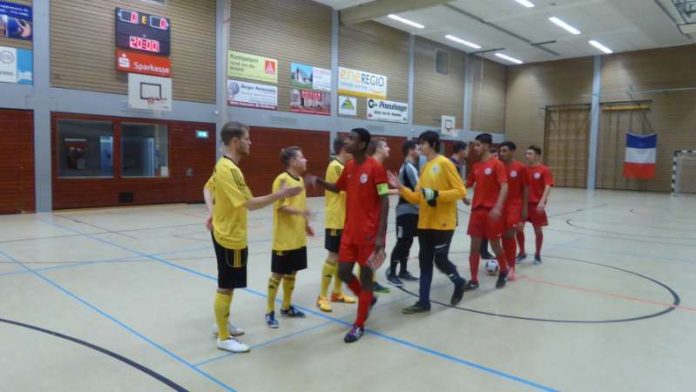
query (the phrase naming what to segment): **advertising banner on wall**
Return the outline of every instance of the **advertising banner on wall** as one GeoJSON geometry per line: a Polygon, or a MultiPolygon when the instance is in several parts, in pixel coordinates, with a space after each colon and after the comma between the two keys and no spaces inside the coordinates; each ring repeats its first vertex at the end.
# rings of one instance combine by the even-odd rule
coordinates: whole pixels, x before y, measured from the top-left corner
{"type": "Polygon", "coordinates": [[[32,8],[29,6],[10,2],[0,1],[0,37],[18,39],[31,41],[33,36],[33,23],[32,8]]]}
{"type": "Polygon", "coordinates": [[[277,87],[272,85],[267,85],[235,80],[228,80],[228,105],[262,109],[277,110],[277,87]]]}
{"type": "Polygon", "coordinates": [[[353,116],[357,116],[357,98],[353,97],[343,96],[339,96],[339,115],[353,116]]]}
{"type": "Polygon", "coordinates": [[[255,80],[276,84],[277,82],[278,60],[232,50],[228,50],[228,76],[232,78],[239,78],[255,80]]]}
{"type": "Polygon", "coordinates": [[[291,63],[291,86],[302,89],[309,89],[323,91],[331,91],[331,70],[315,67],[308,65],[296,63],[291,63]]]}
{"type": "Polygon", "coordinates": [[[144,74],[165,77],[171,77],[171,60],[166,57],[149,55],[144,53],[141,53],[119,49],[116,48],[117,70],[123,72],[144,74]]]}
{"type": "Polygon", "coordinates": [[[387,98],[387,77],[383,75],[374,74],[362,71],[339,67],[339,75],[338,88],[340,94],[352,95],[370,98],[383,99],[387,98]]]}
{"type": "Polygon", "coordinates": [[[23,84],[33,84],[33,70],[32,51],[27,49],[20,49],[0,46],[0,82],[23,84]]]}
{"type": "Polygon", "coordinates": [[[130,108],[139,109],[161,111],[172,111],[172,79],[160,77],[130,73],[128,76],[128,102],[130,108]]]}
{"type": "Polygon", "coordinates": [[[330,116],[331,108],[331,95],[325,92],[308,90],[292,89],[291,92],[291,99],[290,108],[292,112],[322,115],[330,116]]]}
{"type": "Polygon", "coordinates": [[[408,119],[409,111],[407,103],[398,102],[374,99],[367,99],[367,119],[371,120],[404,123],[408,123],[408,119]]]}

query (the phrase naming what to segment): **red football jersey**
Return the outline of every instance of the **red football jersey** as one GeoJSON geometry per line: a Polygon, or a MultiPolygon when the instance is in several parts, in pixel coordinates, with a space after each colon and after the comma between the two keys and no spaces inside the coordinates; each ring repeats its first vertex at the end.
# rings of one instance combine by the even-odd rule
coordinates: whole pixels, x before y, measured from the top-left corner
{"type": "Polygon", "coordinates": [[[372,157],[367,157],[365,161],[359,165],[353,160],[349,161],[346,165],[336,184],[339,189],[346,192],[346,220],[342,236],[342,241],[346,241],[351,244],[362,245],[374,244],[378,232],[381,206],[378,185],[384,185],[388,183],[386,172],[382,164],[372,157]]]}
{"type": "Polygon", "coordinates": [[[549,168],[542,164],[527,167],[527,173],[529,185],[529,197],[528,202],[531,204],[538,204],[544,192],[545,186],[553,186],[554,184],[552,174],[549,168]]]}
{"type": "Polygon", "coordinates": [[[524,187],[528,185],[528,180],[526,172],[526,168],[520,161],[513,160],[509,165],[505,165],[508,179],[508,194],[505,202],[505,206],[516,205],[521,205],[523,201],[524,187]]]}
{"type": "Polygon", "coordinates": [[[467,177],[467,187],[472,187],[475,183],[474,191],[474,195],[472,203],[472,209],[483,208],[492,209],[498,200],[501,184],[508,182],[505,166],[501,161],[496,158],[491,158],[484,162],[480,161],[474,164],[471,171],[467,177]]]}

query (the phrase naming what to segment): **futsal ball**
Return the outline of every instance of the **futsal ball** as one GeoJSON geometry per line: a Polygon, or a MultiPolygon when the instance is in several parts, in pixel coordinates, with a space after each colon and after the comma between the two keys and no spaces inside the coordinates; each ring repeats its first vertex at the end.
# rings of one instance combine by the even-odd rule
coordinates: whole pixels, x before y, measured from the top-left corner
{"type": "Polygon", "coordinates": [[[485,265],[485,269],[488,274],[491,275],[495,275],[498,273],[499,269],[499,265],[497,261],[498,260],[488,260],[485,265]]]}

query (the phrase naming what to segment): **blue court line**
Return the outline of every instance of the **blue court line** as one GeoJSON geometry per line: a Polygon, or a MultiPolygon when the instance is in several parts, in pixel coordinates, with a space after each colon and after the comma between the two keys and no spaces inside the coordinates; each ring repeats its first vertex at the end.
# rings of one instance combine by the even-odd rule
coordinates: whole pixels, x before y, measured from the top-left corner
{"type": "Polygon", "coordinates": [[[17,264],[24,268],[29,272],[52,286],[85,306],[117,324],[132,334],[138,337],[172,358],[213,382],[228,391],[232,392],[236,392],[236,390],[206,372],[199,369],[181,357],[174,353],[140,333],[125,323],[119,320],[110,314],[100,309],[79,296],[38,272],[35,271],[0,249],[0,255],[17,264]]]}
{"type": "MultiPolygon", "coordinates": [[[[462,359],[404,340],[379,332],[367,329],[365,331],[388,341],[426,353],[447,360],[479,370],[492,374],[507,380],[517,382],[543,391],[554,392],[558,390],[519,377],[462,359]]],[[[169,266],[216,282],[218,278],[171,262],[163,258],[138,251],[107,240],[96,237],[90,234],[80,233],[70,228],[51,222],[38,219],[47,224],[83,235],[88,238],[104,243],[109,244],[120,249],[126,250],[157,261],[169,266]]],[[[324,319],[347,326],[351,326],[352,324],[336,318],[325,315],[311,309],[300,307],[303,311],[324,319]]],[[[244,291],[266,298],[265,294],[249,288],[244,289],[244,291]]]]}

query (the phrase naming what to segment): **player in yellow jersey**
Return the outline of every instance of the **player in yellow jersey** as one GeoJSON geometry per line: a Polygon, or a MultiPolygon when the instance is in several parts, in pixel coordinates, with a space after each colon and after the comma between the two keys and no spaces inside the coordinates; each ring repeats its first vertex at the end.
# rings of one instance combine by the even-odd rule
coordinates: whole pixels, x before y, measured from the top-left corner
{"type": "MultiPolygon", "coordinates": [[[[322,269],[322,274],[320,292],[316,304],[319,309],[326,312],[331,312],[332,308],[328,296],[328,291],[332,279],[334,280],[333,291],[330,298],[331,302],[341,302],[351,304],[356,303],[356,299],[343,293],[343,283],[339,278],[337,274],[338,253],[340,248],[341,238],[345,222],[346,206],[346,196],[344,191],[337,193],[325,191],[325,242],[324,246],[328,253],[327,258],[322,269]]],[[[336,183],[341,175],[345,165],[353,156],[346,151],[346,139],[342,137],[336,137],[333,144],[335,156],[327,168],[324,181],[331,183],[336,183]]]]}
{"type": "Polygon", "coordinates": [[[247,211],[261,208],[283,198],[288,198],[299,194],[303,188],[282,186],[272,194],[254,198],[244,179],[242,172],[238,165],[243,156],[249,155],[251,143],[248,126],[237,122],[231,122],[224,125],[219,133],[223,144],[223,157],[218,160],[212,175],[204,187],[204,195],[209,214],[205,225],[211,232],[218,265],[218,288],[215,299],[214,311],[218,332],[217,347],[222,350],[234,352],[248,352],[249,348],[230,335],[229,315],[234,289],[246,287],[247,275],[247,211]]]}
{"type": "Polygon", "coordinates": [[[275,202],[274,208],[272,257],[271,270],[272,274],[268,284],[267,310],[265,317],[267,325],[271,328],[278,328],[279,325],[275,317],[275,300],[279,286],[282,280],[283,288],[283,299],[281,309],[281,315],[292,318],[305,318],[305,314],[294,306],[291,301],[295,284],[296,272],[307,268],[307,235],[313,236],[314,232],[310,225],[308,220],[311,214],[306,205],[306,192],[302,176],[306,170],[307,162],[300,147],[293,146],[281,150],[281,161],[286,171],[276,177],[273,184],[273,192],[277,191],[283,186],[298,187],[302,189],[301,193],[293,197],[284,198],[275,202]]]}
{"type": "Polygon", "coordinates": [[[405,315],[430,311],[430,291],[433,275],[433,262],[441,272],[447,275],[454,285],[454,290],[450,302],[453,306],[461,301],[466,285],[465,279],[460,276],[455,266],[449,259],[449,249],[453,234],[457,224],[457,201],[466,197],[466,188],[454,164],[447,158],[438,153],[440,142],[439,134],[434,131],[425,131],[419,137],[421,152],[428,160],[422,169],[415,192],[401,184],[394,173],[389,172],[389,183],[399,190],[402,197],[411,203],[419,205],[418,227],[420,276],[419,301],[415,304],[402,310],[405,315]]]}

